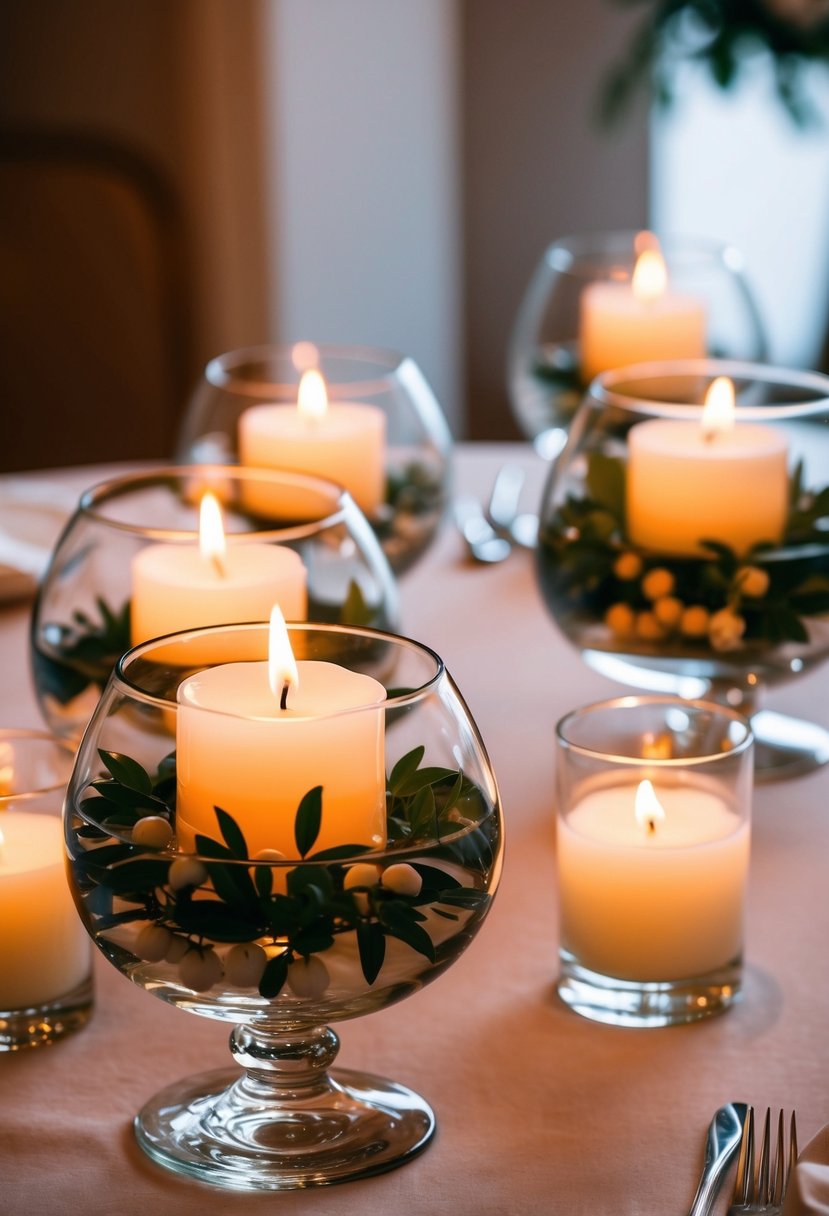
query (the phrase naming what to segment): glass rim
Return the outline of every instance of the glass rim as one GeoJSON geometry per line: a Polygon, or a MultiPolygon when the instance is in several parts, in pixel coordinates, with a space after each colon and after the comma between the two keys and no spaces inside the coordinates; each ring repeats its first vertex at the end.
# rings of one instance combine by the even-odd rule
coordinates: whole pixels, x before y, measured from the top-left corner
{"type": "Polygon", "coordinates": [[[34,801],[50,794],[62,792],[71,778],[76,749],[65,739],[38,728],[28,728],[0,727],[0,745],[4,742],[31,743],[45,746],[44,750],[60,753],[66,761],[67,766],[64,776],[60,778],[55,777],[49,784],[43,784],[15,792],[0,792],[0,816],[8,805],[30,801],[34,801]]]}
{"type": "Polygon", "coordinates": [[[586,758],[605,761],[619,767],[640,768],[644,765],[661,771],[700,767],[726,763],[750,750],[755,740],[749,719],[731,707],[703,699],[687,699],[669,695],[624,695],[595,702],[568,711],[557,723],[555,728],[556,740],[563,750],[586,758]],[[567,737],[566,730],[568,725],[597,711],[622,710],[650,706],[662,706],[688,711],[706,712],[722,717],[743,728],[745,733],[743,738],[727,751],[711,752],[703,755],[665,758],[630,756],[577,743],[567,737]]]}
{"type": "MultiPolygon", "coordinates": [[[[263,393],[273,390],[277,397],[288,389],[292,389],[291,400],[294,396],[302,373],[292,361],[292,352],[299,343],[266,343],[239,348],[214,357],[206,364],[203,377],[211,387],[262,400],[263,393]],[[271,360],[285,360],[294,370],[297,379],[285,380],[266,380],[262,378],[247,381],[238,378],[238,369],[248,363],[259,361],[264,362],[271,360]]],[[[343,395],[375,394],[385,388],[388,381],[410,357],[394,349],[365,345],[354,345],[339,343],[312,342],[319,357],[319,368],[325,377],[328,389],[347,390],[343,395]],[[367,379],[353,380],[331,380],[321,365],[326,358],[377,365],[380,374],[367,379]]]]}
{"type": "Polygon", "coordinates": [[[704,403],[688,404],[643,398],[620,392],[615,386],[628,380],[665,380],[696,377],[714,379],[721,376],[763,384],[784,386],[820,394],[815,400],[754,406],[735,402],[737,420],[748,421],[789,420],[809,416],[829,405],[829,375],[816,371],[777,367],[770,364],[715,358],[698,358],[641,362],[600,372],[588,387],[586,398],[604,407],[610,406],[628,412],[681,419],[698,417],[704,403]]]}
{"type": "MultiPolygon", "coordinates": [[[[429,658],[436,666],[433,675],[418,687],[374,703],[319,716],[319,720],[330,721],[363,713],[413,705],[433,692],[441,680],[450,678],[442,658],[428,645],[405,636],[365,626],[318,622],[286,622],[288,633],[309,633],[313,631],[331,635],[356,635],[368,640],[394,644],[403,649],[416,652],[429,658]]],[[[110,681],[124,696],[150,706],[178,710],[178,702],[148,692],[129,679],[126,668],[143,657],[151,650],[177,644],[191,638],[196,640],[222,634],[262,633],[267,637],[269,626],[268,621],[221,624],[180,631],[144,641],[130,648],[116,662],[110,681]]],[[[199,706],[199,712],[225,719],[239,720],[241,715],[199,706]]],[[[220,665],[216,663],[199,664],[201,670],[220,665]]],[[[262,659],[237,661],[267,661],[266,654],[262,659]]]]}
{"type": "MultiPolygon", "coordinates": [[[[192,544],[199,536],[198,526],[188,530],[149,526],[111,518],[101,510],[102,503],[138,489],[173,481],[177,478],[215,478],[218,487],[223,480],[318,489],[323,496],[328,492],[336,505],[333,510],[317,519],[285,526],[240,532],[226,531],[226,542],[235,545],[270,539],[287,541],[313,536],[347,519],[357,508],[349,492],[340,484],[312,473],[255,466],[206,463],[202,464],[165,464],[152,468],[127,472],[94,484],[82,492],[72,518],[67,525],[67,531],[75,516],[82,515],[110,528],[152,541],[192,544]]],[[[212,489],[209,484],[202,487],[202,494],[212,489]]]]}
{"type": "MultiPolygon", "coordinates": [[[[544,258],[553,269],[580,277],[594,279],[600,277],[595,272],[603,266],[609,268],[612,261],[629,263],[632,270],[636,260],[635,239],[642,232],[654,230],[643,228],[601,229],[590,232],[566,235],[551,243],[545,251],[544,258]],[[589,259],[581,272],[576,263],[589,259]]],[[[670,267],[684,260],[702,265],[711,262],[720,264],[736,275],[740,275],[744,268],[742,255],[737,247],[730,243],[707,237],[653,232],[670,267]]]]}

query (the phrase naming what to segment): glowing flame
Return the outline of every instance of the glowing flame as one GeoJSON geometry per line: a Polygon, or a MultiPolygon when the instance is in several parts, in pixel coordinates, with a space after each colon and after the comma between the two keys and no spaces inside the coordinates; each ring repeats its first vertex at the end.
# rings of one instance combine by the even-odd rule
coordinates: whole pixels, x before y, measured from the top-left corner
{"type": "Polygon", "coordinates": [[[638,786],[635,799],[635,815],[638,823],[647,829],[649,835],[655,834],[657,823],[665,819],[665,811],[658,799],[652,784],[649,780],[643,780],[638,786]]]}
{"type": "Polygon", "coordinates": [[[286,708],[285,701],[288,689],[298,687],[299,677],[296,661],[291,647],[284,616],[278,605],[274,605],[270,617],[268,671],[269,684],[274,697],[279,698],[282,708],[286,708]]]}
{"type": "Polygon", "coordinates": [[[733,427],[735,418],[735,395],[733,383],[728,377],[717,377],[710,385],[706,395],[702,416],[702,425],[706,438],[710,438],[717,433],[729,430],[733,427]]]}
{"type": "Polygon", "coordinates": [[[220,575],[224,575],[223,561],[226,551],[225,535],[220,506],[214,493],[208,492],[203,495],[200,505],[199,544],[201,555],[205,560],[213,563],[220,575]]]}
{"type": "Polygon", "coordinates": [[[635,297],[639,302],[648,303],[655,301],[665,293],[667,286],[667,272],[664,259],[658,248],[646,248],[638,255],[632,278],[632,289],[635,297]]]}
{"type": "Polygon", "coordinates": [[[325,417],[328,407],[328,400],[325,382],[320,372],[313,368],[304,372],[301,378],[298,393],[298,410],[301,416],[310,420],[318,420],[325,417]]]}

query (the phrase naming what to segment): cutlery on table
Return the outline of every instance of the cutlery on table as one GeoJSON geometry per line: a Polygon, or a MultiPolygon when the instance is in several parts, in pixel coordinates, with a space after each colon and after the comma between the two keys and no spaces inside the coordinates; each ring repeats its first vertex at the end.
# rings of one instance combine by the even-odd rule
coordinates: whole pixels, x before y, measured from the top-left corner
{"type": "Polygon", "coordinates": [[[786,1189],[797,1159],[796,1112],[791,1113],[787,1146],[785,1138],[784,1111],[779,1112],[776,1141],[773,1159],[771,1155],[770,1110],[766,1111],[756,1170],[754,1160],[755,1135],[753,1107],[749,1107],[744,1123],[734,1194],[728,1212],[729,1216],[748,1216],[752,1214],[767,1216],[778,1216],[782,1212],[786,1189]]]}
{"type": "Polygon", "coordinates": [[[744,1102],[728,1103],[719,1109],[712,1120],[707,1133],[703,1171],[688,1216],[709,1216],[729,1165],[739,1149],[748,1107],[744,1102]]]}
{"type": "Polygon", "coordinates": [[[464,539],[470,556],[477,562],[484,564],[493,564],[504,560],[510,555],[512,548],[510,541],[496,531],[486,517],[480,504],[473,497],[461,497],[454,502],[454,516],[456,524],[464,539]]]}
{"type": "Polygon", "coordinates": [[[511,541],[523,547],[534,548],[537,542],[538,518],[536,514],[519,510],[521,494],[525,479],[525,472],[520,466],[513,464],[505,464],[498,471],[491,491],[486,513],[486,517],[497,532],[511,541]]]}

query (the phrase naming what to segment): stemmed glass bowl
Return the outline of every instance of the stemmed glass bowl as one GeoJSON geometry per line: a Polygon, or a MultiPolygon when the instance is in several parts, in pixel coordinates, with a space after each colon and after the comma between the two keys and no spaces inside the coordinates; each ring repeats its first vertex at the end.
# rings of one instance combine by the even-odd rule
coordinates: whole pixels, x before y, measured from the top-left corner
{"type": "MultiPolygon", "coordinates": [[[[637,350],[628,349],[626,356],[601,365],[601,353],[586,365],[582,352],[586,292],[606,284],[630,289],[638,254],[651,235],[615,230],[558,239],[544,251],[524,295],[513,327],[508,354],[508,388],[514,417],[522,431],[542,455],[552,459],[562,447],[568,427],[593,376],[615,366],[648,360],[704,356],[761,362],[766,356],[766,341],[762,321],[744,272],[742,255],[736,248],[711,241],[678,237],[661,239],[659,244],[667,272],[669,299],[697,302],[704,315],[704,349],[687,349],[687,335],[667,318],[668,333],[655,331],[652,313],[671,311],[657,301],[644,304],[637,319],[631,308],[622,325],[638,323],[637,350]],[[649,348],[657,340],[658,348],[649,348]]],[[[632,337],[626,327],[626,345],[632,337]]]]}
{"type": "Polygon", "coordinates": [[[644,364],[599,375],[572,422],[566,446],[552,465],[542,499],[537,564],[541,593],[556,624],[589,664],[613,679],[655,691],[716,700],[749,715],[756,741],[755,772],[761,778],[793,776],[829,759],[829,733],[821,726],[758,707],[761,692],[813,670],[829,656],[829,380],[820,374],[724,360],[691,360],[644,364]],[[680,449],[669,453],[671,464],[633,465],[638,427],[656,423],[699,429],[706,390],[720,376],[732,380],[736,401],[736,430],[755,437],[759,462],[723,459],[717,438],[693,442],[684,431],[680,449]],[[642,533],[642,503],[646,500],[651,537],[642,533]],[[773,452],[773,467],[762,463],[767,446],[773,452]],[[779,512],[779,525],[767,524],[770,512],[779,512]]]}
{"type": "Polygon", "coordinates": [[[167,619],[167,627],[145,626],[133,606],[138,560],[152,546],[173,546],[186,558],[198,548],[200,499],[209,490],[220,502],[229,549],[258,545],[290,550],[301,559],[306,581],[305,617],[323,621],[358,624],[393,630],[398,627],[398,601],[394,578],[373,531],[348,493],[334,483],[304,474],[215,465],[166,466],[121,476],[85,490],[56,546],[38,592],[31,623],[31,653],[34,684],[41,712],[55,734],[78,740],[117,659],[133,644],[153,635],[224,620],[265,620],[277,595],[268,595],[265,608],[253,600],[250,588],[219,615],[213,601],[205,596],[181,596],[182,586],[156,593],[153,620],[167,619]]]}
{"type": "MultiPolygon", "coordinates": [[[[451,435],[438,401],[417,363],[409,356],[381,348],[302,342],[293,344],[256,346],[224,353],[209,362],[187,410],[178,445],[179,460],[240,462],[239,421],[249,408],[263,405],[296,406],[302,374],[312,368],[322,374],[330,404],[369,406],[380,411],[385,425],[384,488],[379,506],[361,503],[358,486],[345,485],[365,511],[395,573],[403,572],[417,560],[434,538],[449,498],[451,435]]],[[[303,471],[322,472],[317,467],[303,471]]]]}
{"type": "Polygon", "coordinates": [[[329,1070],[339,1043],[329,1023],[373,1013],[415,993],[453,964],[482,925],[500,877],[503,830],[498,790],[486,751],[462,698],[439,657],[419,643],[373,630],[335,625],[291,624],[287,629],[300,666],[299,691],[313,666],[380,681],[380,700],[360,708],[282,722],[276,707],[264,718],[191,705],[186,688],[231,667],[254,670],[268,655],[268,626],[251,624],[198,630],[148,642],[129,651],[116,666],[80,746],[66,801],[65,834],[71,887],[88,933],[107,959],[133,983],[184,1011],[233,1024],[230,1047],[238,1068],[183,1079],[150,1100],[135,1120],[138,1142],[153,1159],[174,1171],[234,1190],[271,1190],[321,1185],[390,1169],[423,1148],[434,1131],[434,1116],[425,1101],[403,1086],[368,1073],[329,1070]],[[222,773],[230,784],[194,835],[193,787],[200,784],[215,802],[222,773]],[[226,740],[196,764],[192,729],[226,740]],[[296,767],[307,790],[297,801],[287,789],[296,767]],[[370,791],[341,804],[348,783],[370,791]],[[257,751],[257,731],[269,736],[266,748],[257,751]],[[373,769],[380,746],[379,781],[373,769]]]}

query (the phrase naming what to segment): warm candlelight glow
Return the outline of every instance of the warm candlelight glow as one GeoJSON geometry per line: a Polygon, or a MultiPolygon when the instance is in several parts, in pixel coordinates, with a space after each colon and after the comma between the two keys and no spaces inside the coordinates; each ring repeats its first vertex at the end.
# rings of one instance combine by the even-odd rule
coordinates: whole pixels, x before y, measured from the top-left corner
{"type": "Polygon", "coordinates": [[[3,851],[5,842],[5,838],[1,827],[0,830],[0,862],[3,858],[3,851]]]}
{"type": "Polygon", "coordinates": [[[667,288],[667,272],[664,259],[658,248],[646,248],[638,256],[632,276],[632,288],[634,296],[638,301],[645,303],[653,302],[663,296],[667,288]]]}
{"type": "Polygon", "coordinates": [[[304,372],[301,378],[299,386],[297,408],[299,413],[303,418],[314,421],[325,418],[328,408],[328,398],[324,378],[318,370],[313,368],[304,372]]]}
{"type": "Polygon", "coordinates": [[[635,800],[635,815],[638,823],[647,829],[648,834],[651,835],[655,832],[657,823],[665,819],[665,812],[650,781],[646,779],[641,782],[637,789],[635,800]]]}
{"type": "Polygon", "coordinates": [[[702,426],[707,439],[715,434],[729,430],[733,427],[735,418],[735,395],[733,383],[728,377],[717,377],[712,382],[706,394],[702,416],[702,426]]]}
{"type": "Polygon", "coordinates": [[[213,563],[220,574],[224,574],[223,563],[226,552],[226,542],[220,506],[214,494],[207,492],[202,498],[200,506],[199,539],[200,553],[205,560],[213,563]]]}
{"type": "Polygon", "coordinates": [[[274,605],[270,618],[268,668],[269,685],[274,697],[284,701],[284,694],[287,688],[298,688],[299,676],[296,661],[291,647],[284,616],[278,605],[274,605]]]}

